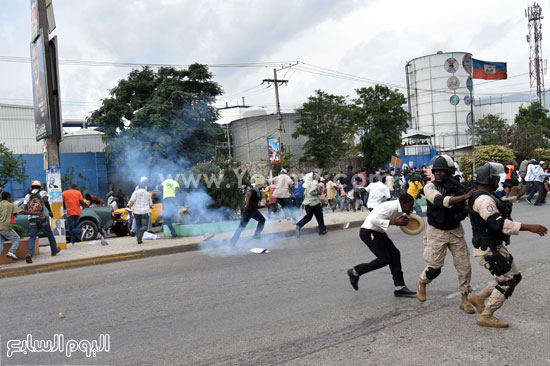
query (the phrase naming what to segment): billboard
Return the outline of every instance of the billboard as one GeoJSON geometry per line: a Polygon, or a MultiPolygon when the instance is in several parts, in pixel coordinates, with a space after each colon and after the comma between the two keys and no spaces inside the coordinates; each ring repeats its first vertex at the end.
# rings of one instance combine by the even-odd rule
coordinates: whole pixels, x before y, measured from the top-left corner
{"type": "Polygon", "coordinates": [[[271,164],[276,164],[281,162],[281,158],[280,145],[278,139],[274,138],[268,138],[268,143],[269,159],[271,164]]]}
{"type": "Polygon", "coordinates": [[[46,64],[42,31],[40,30],[39,35],[34,42],[30,44],[32,74],[33,92],[33,98],[35,122],[36,138],[37,141],[45,138],[51,134],[51,126],[50,113],[48,105],[47,81],[46,70],[46,64]]]}

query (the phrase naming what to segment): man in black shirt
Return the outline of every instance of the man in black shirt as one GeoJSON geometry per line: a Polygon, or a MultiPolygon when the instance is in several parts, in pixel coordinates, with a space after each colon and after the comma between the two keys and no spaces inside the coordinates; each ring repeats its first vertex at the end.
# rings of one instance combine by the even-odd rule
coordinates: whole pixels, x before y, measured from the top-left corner
{"type": "Polygon", "coordinates": [[[239,226],[233,236],[231,240],[231,244],[234,245],[237,243],[242,232],[246,227],[250,219],[255,219],[258,223],[255,233],[253,237],[258,240],[261,239],[261,233],[264,227],[265,219],[258,209],[258,204],[261,199],[261,195],[257,188],[253,188],[249,190],[246,196],[245,203],[241,210],[241,221],[239,226]]]}

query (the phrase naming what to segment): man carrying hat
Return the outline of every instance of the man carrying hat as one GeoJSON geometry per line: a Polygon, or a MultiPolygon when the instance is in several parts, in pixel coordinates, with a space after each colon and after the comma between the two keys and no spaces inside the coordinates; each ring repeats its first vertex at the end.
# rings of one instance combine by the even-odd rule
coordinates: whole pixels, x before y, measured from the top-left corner
{"type": "Polygon", "coordinates": [[[386,233],[389,225],[404,226],[408,225],[409,219],[405,214],[410,214],[413,209],[414,199],[410,195],[405,193],[396,200],[386,202],[379,205],[369,214],[360,229],[360,238],[368,247],[376,257],[372,262],[360,264],[352,268],[347,271],[351,285],[357,292],[359,277],[364,274],[386,266],[390,266],[395,288],[394,293],[395,297],[410,296],[417,294],[407,288],[404,281],[400,258],[400,252],[386,233]]]}

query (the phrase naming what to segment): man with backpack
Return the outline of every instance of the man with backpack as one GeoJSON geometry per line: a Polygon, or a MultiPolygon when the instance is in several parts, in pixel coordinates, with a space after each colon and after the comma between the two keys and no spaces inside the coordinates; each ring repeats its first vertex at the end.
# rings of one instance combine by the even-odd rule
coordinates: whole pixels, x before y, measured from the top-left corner
{"type": "Polygon", "coordinates": [[[52,256],[57,255],[61,249],[57,247],[56,241],[50,226],[49,220],[45,215],[44,207],[48,209],[49,217],[53,217],[53,213],[48,200],[48,195],[46,191],[41,190],[41,182],[37,180],[31,182],[31,192],[25,196],[24,203],[24,207],[25,211],[40,212],[40,215],[29,215],[29,224],[30,234],[28,248],[26,258],[26,263],[32,263],[32,257],[34,250],[36,238],[40,230],[46,235],[49,241],[52,256]]]}
{"type": "Polygon", "coordinates": [[[0,211],[0,248],[3,248],[4,240],[9,240],[13,242],[6,256],[11,259],[17,260],[16,251],[19,245],[20,239],[19,235],[13,230],[11,220],[14,214],[19,214],[19,213],[28,215],[37,214],[36,212],[30,212],[22,210],[11,202],[11,196],[9,192],[1,192],[0,211]]]}

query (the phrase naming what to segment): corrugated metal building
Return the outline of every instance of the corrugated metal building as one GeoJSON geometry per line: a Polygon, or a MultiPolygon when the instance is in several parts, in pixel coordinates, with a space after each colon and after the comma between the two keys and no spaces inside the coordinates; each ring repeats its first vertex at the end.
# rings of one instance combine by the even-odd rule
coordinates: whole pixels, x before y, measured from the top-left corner
{"type": "MultiPolygon", "coordinates": [[[[235,120],[230,123],[231,139],[231,146],[234,157],[240,161],[245,162],[250,162],[265,161],[269,159],[268,138],[278,138],[279,136],[277,115],[273,114],[268,115],[261,115],[235,120]]],[[[297,160],[303,156],[303,147],[307,139],[305,136],[300,136],[296,139],[291,136],[296,130],[295,121],[301,117],[298,113],[287,113],[282,115],[283,124],[284,128],[283,137],[284,148],[289,150],[292,154],[292,159],[297,160]]]]}
{"type": "MultiPolygon", "coordinates": [[[[46,176],[44,169],[43,157],[44,141],[37,142],[35,136],[34,112],[32,106],[27,106],[0,104],[0,142],[4,143],[14,154],[19,155],[26,161],[25,166],[26,174],[30,177],[21,183],[10,181],[3,189],[12,193],[13,198],[23,197],[30,185],[30,181],[37,179],[45,182],[46,176]]],[[[61,175],[67,178],[73,173],[73,183],[86,187],[91,194],[106,195],[108,189],[106,160],[104,151],[105,146],[101,138],[101,133],[91,130],[79,130],[64,136],[60,145],[61,175]]]]}

